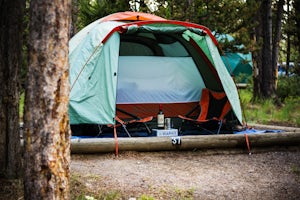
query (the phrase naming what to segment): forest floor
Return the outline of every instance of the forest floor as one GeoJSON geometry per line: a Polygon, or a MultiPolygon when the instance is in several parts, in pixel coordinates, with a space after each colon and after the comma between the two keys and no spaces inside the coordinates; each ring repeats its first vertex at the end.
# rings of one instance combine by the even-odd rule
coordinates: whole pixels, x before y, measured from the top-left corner
{"type": "MultiPolygon", "coordinates": [[[[117,158],[113,153],[91,154],[73,154],[71,157],[71,199],[105,199],[110,200],[114,199],[135,200],[155,200],[164,199],[184,200],[201,199],[205,200],[212,199],[238,199],[253,200],[257,199],[262,200],[293,200],[300,199],[300,147],[284,147],[278,148],[274,147],[270,149],[253,149],[250,156],[246,150],[208,150],[186,151],[140,152],[121,152],[117,158]]],[[[8,181],[0,180],[0,199],[11,200],[23,200],[23,196],[22,181],[8,181]]]]}
{"type": "Polygon", "coordinates": [[[85,200],[84,196],[96,199],[168,199],[246,199],[280,200],[300,199],[300,147],[293,148],[277,148],[257,150],[250,155],[245,151],[228,150],[224,151],[219,150],[154,152],[122,152],[117,158],[113,153],[109,154],[81,155],[72,155],[71,167],[73,191],[73,199],[81,195],[85,200]],[[78,193],[78,187],[84,188],[85,194],[78,193]]]}

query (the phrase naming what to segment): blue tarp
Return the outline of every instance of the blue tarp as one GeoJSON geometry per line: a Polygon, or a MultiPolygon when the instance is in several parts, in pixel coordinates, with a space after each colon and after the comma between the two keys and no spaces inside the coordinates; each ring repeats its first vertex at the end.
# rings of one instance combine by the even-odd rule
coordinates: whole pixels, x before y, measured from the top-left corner
{"type": "Polygon", "coordinates": [[[284,131],[282,130],[265,130],[249,129],[245,129],[247,130],[239,131],[235,131],[234,134],[255,134],[270,133],[279,133],[284,131]]]}
{"type": "MultiPolygon", "coordinates": [[[[280,133],[285,131],[281,130],[263,130],[251,129],[247,129],[242,131],[236,131],[232,133],[235,134],[249,134],[247,135],[254,134],[275,133],[280,133]]],[[[114,134],[110,133],[104,133],[94,136],[72,136],[71,139],[76,139],[93,138],[112,138],[114,134]]],[[[130,133],[132,137],[153,137],[154,135],[146,133],[147,132],[132,132],[130,133]]],[[[183,133],[179,133],[178,136],[197,135],[213,135],[211,134],[205,134],[205,130],[204,132],[194,131],[195,132],[183,133]]],[[[125,132],[121,131],[123,132],[118,133],[118,137],[128,137],[128,136],[125,132]]]]}

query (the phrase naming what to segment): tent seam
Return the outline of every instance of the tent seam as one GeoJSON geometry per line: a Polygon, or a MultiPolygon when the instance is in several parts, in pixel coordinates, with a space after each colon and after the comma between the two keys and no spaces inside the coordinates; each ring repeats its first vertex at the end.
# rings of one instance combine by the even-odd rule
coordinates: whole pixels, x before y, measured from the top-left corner
{"type": "Polygon", "coordinates": [[[96,47],[93,52],[84,64],[79,73],[76,77],[70,89],[71,92],[72,90],[72,89],[80,76],[84,69],[87,65],[87,64],[91,59],[92,57],[100,46],[104,45],[103,44],[101,41],[100,44],[96,46],[96,47]]]}

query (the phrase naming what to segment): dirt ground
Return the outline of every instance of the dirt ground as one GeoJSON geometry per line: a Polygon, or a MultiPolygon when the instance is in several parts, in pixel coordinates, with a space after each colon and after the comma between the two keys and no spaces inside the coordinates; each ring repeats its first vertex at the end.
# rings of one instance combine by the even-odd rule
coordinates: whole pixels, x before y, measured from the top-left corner
{"type": "MultiPolygon", "coordinates": [[[[260,149],[252,149],[252,153],[250,156],[246,150],[212,150],[148,152],[121,152],[118,157],[111,153],[88,155],[72,155],[71,160],[71,199],[82,200],[112,200],[116,199],[129,200],[158,200],[162,199],[185,200],[223,200],[300,200],[300,147],[284,148],[260,149]]],[[[0,180],[0,200],[23,200],[22,180],[10,181],[0,180]]]]}
{"type": "Polygon", "coordinates": [[[84,195],[92,196],[96,199],[105,198],[94,195],[101,191],[112,195],[111,199],[213,199],[228,199],[291,200],[300,199],[300,149],[296,148],[290,149],[274,148],[271,150],[253,150],[251,156],[245,151],[185,151],[175,152],[123,152],[117,157],[112,153],[107,154],[87,155],[72,155],[71,170],[73,182],[85,187],[85,191],[90,191],[84,195]]]}

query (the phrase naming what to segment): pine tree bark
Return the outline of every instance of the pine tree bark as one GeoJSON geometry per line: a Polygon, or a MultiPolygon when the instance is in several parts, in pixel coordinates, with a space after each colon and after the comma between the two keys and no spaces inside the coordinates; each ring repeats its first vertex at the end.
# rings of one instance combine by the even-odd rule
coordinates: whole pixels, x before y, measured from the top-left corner
{"type": "Polygon", "coordinates": [[[262,25],[262,19],[261,15],[262,11],[262,7],[261,5],[255,16],[254,23],[257,23],[257,25],[254,30],[254,31],[251,36],[251,37],[254,42],[256,46],[253,49],[255,50],[252,52],[253,64],[253,85],[254,83],[253,90],[253,98],[256,99],[261,97],[261,92],[262,94],[261,88],[261,84],[263,80],[262,71],[262,49],[260,44],[262,43],[262,33],[263,29],[262,25]]]}
{"type": "MultiPolygon", "coordinates": [[[[293,5],[295,9],[295,14],[296,12],[295,16],[296,28],[296,36],[298,40],[297,44],[296,42],[296,47],[298,50],[299,53],[300,51],[300,2],[299,0],[295,0],[293,5]]],[[[300,69],[298,69],[299,71],[298,70],[298,75],[300,75],[299,70],[300,72],[300,69]]]]}
{"type": "Polygon", "coordinates": [[[261,83],[262,89],[262,93],[263,97],[268,98],[272,98],[275,93],[275,72],[274,67],[272,64],[272,0],[263,0],[262,3],[263,10],[262,14],[263,32],[263,36],[262,57],[262,74],[263,79],[261,83]]]}
{"type": "Polygon", "coordinates": [[[291,4],[290,0],[287,0],[287,12],[286,10],[287,16],[287,22],[288,26],[286,36],[286,44],[287,42],[286,51],[286,62],[285,71],[285,75],[288,76],[289,72],[290,61],[291,53],[291,37],[293,34],[292,28],[289,27],[290,22],[291,24],[291,19],[290,4],[291,4]]]}
{"type": "Polygon", "coordinates": [[[25,142],[25,158],[24,193],[25,199],[31,200],[50,199],[69,199],[70,155],[70,132],[68,114],[68,97],[69,93],[68,72],[68,46],[70,18],[71,14],[70,10],[71,0],[31,0],[30,5],[30,22],[29,45],[28,49],[29,53],[29,61],[25,102],[24,130],[25,142]]]}
{"type": "Polygon", "coordinates": [[[257,18],[258,25],[255,30],[255,39],[259,47],[261,43],[261,48],[257,49],[257,51],[253,53],[254,67],[254,87],[253,94],[254,98],[273,98],[275,95],[276,76],[275,71],[275,66],[272,65],[272,0],[264,0],[258,3],[262,3],[261,4],[257,18]]]}
{"type": "Polygon", "coordinates": [[[1,87],[0,92],[0,177],[13,178],[19,178],[21,174],[21,160],[19,126],[19,96],[20,91],[19,82],[20,76],[19,74],[22,62],[22,36],[23,28],[22,24],[23,16],[24,2],[17,0],[1,0],[0,3],[0,83],[1,87]]]}
{"type": "MultiPolygon", "coordinates": [[[[277,4],[276,21],[275,21],[273,42],[272,57],[272,64],[275,76],[276,81],[276,83],[278,78],[277,71],[278,73],[277,67],[279,51],[279,44],[281,36],[282,19],[283,13],[284,0],[279,0],[277,4]]],[[[278,84],[275,84],[275,88],[277,85],[278,84]]]]}

